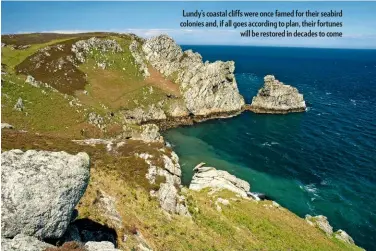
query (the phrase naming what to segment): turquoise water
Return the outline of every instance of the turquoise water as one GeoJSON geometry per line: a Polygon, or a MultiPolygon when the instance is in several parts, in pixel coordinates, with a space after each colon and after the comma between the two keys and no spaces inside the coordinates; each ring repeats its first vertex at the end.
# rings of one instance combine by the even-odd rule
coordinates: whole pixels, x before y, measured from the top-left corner
{"type": "Polygon", "coordinates": [[[274,74],[281,81],[297,87],[304,96],[309,110],[305,113],[282,115],[259,115],[248,112],[230,119],[214,120],[191,126],[168,130],[164,135],[179,155],[183,173],[183,183],[189,184],[194,166],[203,161],[219,169],[226,170],[250,183],[252,191],[263,192],[282,205],[302,217],[306,214],[322,214],[327,216],[334,229],[343,229],[351,235],[357,244],[369,250],[376,250],[376,197],[376,50],[353,50],[290,48],[211,46],[183,46],[184,49],[190,48],[202,54],[205,60],[234,60],[236,65],[236,77],[240,91],[248,104],[263,83],[263,75],[274,74]]]}

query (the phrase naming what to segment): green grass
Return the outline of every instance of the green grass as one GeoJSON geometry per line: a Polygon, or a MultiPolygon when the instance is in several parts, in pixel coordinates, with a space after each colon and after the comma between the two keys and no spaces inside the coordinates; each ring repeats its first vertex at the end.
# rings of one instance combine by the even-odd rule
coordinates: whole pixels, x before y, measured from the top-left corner
{"type": "Polygon", "coordinates": [[[53,40],[46,43],[40,44],[34,44],[29,47],[29,48],[22,50],[11,49],[11,47],[7,46],[6,47],[2,47],[2,63],[6,64],[7,65],[7,69],[10,73],[14,73],[14,71],[15,67],[23,61],[29,56],[33,54],[38,51],[38,50],[47,46],[63,42],[68,40],[72,38],[64,38],[66,39],[53,40]]]}

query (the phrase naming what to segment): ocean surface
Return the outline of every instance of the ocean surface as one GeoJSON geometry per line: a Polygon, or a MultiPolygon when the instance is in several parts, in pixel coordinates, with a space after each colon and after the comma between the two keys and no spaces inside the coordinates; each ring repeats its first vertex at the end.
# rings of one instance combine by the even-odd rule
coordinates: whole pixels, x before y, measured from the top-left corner
{"type": "Polygon", "coordinates": [[[183,46],[183,49],[192,49],[200,53],[204,60],[235,60],[236,78],[240,92],[249,104],[263,83],[263,77],[268,74],[273,74],[282,82],[295,86],[304,95],[308,108],[306,113],[282,115],[259,115],[247,112],[233,118],[209,121],[191,126],[172,129],[164,133],[165,138],[179,155],[183,173],[183,183],[188,185],[191,179],[193,169],[199,162],[204,162],[219,169],[225,170],[251,183],[251,190],[264,193],[285,207],[302,217],[308,214],[315,215],[322,214],[328,217],[330,224],[336,229],[343,229],[351,235],[357,244],[368,250],[376,250],[376,50],[316,49],[298,48],[217,46],[183,46]]]}

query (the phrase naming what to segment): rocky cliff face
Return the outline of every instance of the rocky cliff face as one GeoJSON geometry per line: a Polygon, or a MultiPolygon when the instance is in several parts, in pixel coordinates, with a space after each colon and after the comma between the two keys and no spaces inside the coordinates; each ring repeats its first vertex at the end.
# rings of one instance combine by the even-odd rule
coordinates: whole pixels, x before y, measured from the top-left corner
{"type": "Polygon", "coordinates": [[[283,114],[291,112],[304,112],[306,108],[306,105],[302,94],[299,93],[297,89],[289,85],[284,84],[275,79],[274,75],[268,75],[264,77],[264,86],[259,90],[257,95],[252,100],[251,106],[248,108],[252,111],[258,113],[270,113],[283,114]]]}
{"type": "Polygon", "coordinates": [[[183,95],[185,104],[190,113],[197,116],[207,116],[215,114],[236,112],[241,110],[244,104],[244,99],[239,93],[234,75],[235,66],[233,61],[224,62],[218,61],[212,63],[204,62],[203,64],[201,55],[190,50],[183,52],[181,48],[175,43],[173,39],[165,35],[161,35],[150,39],[145,42],[142,47],[146,60],[166,77],[171,78],[180,85],[180,90],[183,95]]]}
{"type": "Polygon", "coordinates": [[[250,191],[250,187],[249,183],[234,176],[225,171],[221,170],[217,170],[213,167],[205,167],[205,163],[201,163],[194,168],[195,173],[190,184],[189,189],[194,190],[200,190],[208,187],[218,189],[227,189],[238,194],[243,197],[247,197],[247,193],[250,191]]]}

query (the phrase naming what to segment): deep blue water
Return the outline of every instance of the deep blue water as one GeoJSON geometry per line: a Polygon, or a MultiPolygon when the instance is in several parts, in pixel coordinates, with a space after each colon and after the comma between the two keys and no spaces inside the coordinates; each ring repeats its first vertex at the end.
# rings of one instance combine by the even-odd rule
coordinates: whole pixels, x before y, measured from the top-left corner
{"type": "Polygon", "coordinates": [[[194,166],[202,161],[219,169],[225,170],[251,183],[251,190],[265,193],[282,205],[302,217],[306,214],[327,216],[334,229],[343,229],[351,235],[357,244],[369,250],[376,250],[376,66],[376,50],[315,49],[301,48],[209,46],[183,46],[184,49],[192,49],[200,53],[205,60],[234,60],[236,67],[236,77],[240,91],[248,104],[262,85],[264,75],[273,74],[282,82],[295,86],[304,96],[309,108],[306,113],[283,115],[259,115],[248,112],[234,118],[210,121],[192,126],[169,130],[164,135],[179,155],[183,173],[183,183],[189,184],[194,166]]]}

